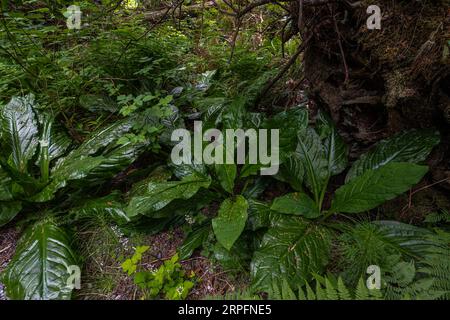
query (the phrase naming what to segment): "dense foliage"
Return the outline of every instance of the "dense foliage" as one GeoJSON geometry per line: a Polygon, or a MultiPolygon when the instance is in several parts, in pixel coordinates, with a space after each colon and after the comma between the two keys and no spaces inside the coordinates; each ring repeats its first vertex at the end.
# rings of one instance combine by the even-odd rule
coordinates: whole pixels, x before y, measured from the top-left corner
{"type": "MultiPolygon", "coordinates": [[[[263,292],[273,299],[450,299],[450,236],[448,212],[441,208],[415,225],[398,221],[394,212],[378,209],[385,203],[407,193],[428,175],[427,158],[441,140],[437,129],[407,130],[376,143],[355,160],[349,154],[350,147],[325,110],[314,111],[307,96],[300,99],[288,90],[264,97],[265,109],[256,106],[267,83],[278,73],[284,54],[294,54],[299,40],[293,39],[282,45],[280,35],[271,28],[277,23],[281,8],[271,4],[260,11],[261,21],[256,25],[249,21],[235,41],[226,37],[233,30],[232,21],[213,8],[183,19],[175,18],[149,26],[142,20],[143,14],[133,7],[133,1],[126,1],[117,6],[115,1],[77,1],[86,18],[81,30],[66,29],[64,11],[70,1],[23,1],[12,6],[3,1],[0,47],[0,232],[14,226],[22,231],[13,257],[0,277],[9,299],[71,299],[73,288],[67,286],[68,266],[84,264],[77,244],[83,241],[76,232],[80,226],[102,217],[127,236],[157,233],[180,227],[186,236],[175,255],[153,270],[143,267],[141,259],[149,247],[139,245],[132,256],[119,259],[123,269],[140,289],[142,298],[185,299],[197,281],[194,275],[184,273],[180,262],[200,254],[209,258],[236,277],[245,277],[245,291],[224,298],[261,298],[263,292]],[[175,165],[170,159],[172,130],[192,127],[194,120],[202,120],[204,129],[280,129],[280,171],[274,176],[260,176],[261,164],[187,164],[175,165]],[[367,268],[372,265],[380,266],[382,283],[379,291],[366,288],[367,268]]],[[[301,77],[301,64],[285,77],[301,77]]],[[[148,2],[150,10],[160,5],[148,2]]]]}

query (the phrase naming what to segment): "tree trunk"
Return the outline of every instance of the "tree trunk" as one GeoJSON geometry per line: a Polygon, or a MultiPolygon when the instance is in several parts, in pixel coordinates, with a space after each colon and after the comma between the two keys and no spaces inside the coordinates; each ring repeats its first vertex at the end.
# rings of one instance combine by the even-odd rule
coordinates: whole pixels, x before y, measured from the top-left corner
{"type": "Polygon", "coordinates": [[[350,5],[350,1],[338,1],[330,4],[311,6],[300,0],[292,2],[290,6],[293,22],[293,29],[297,28],[305,39],[312,35],[304,54],[305,72],[317,101],[327,107],[342,133],[350,140],[358,145],[358,149],[399,131],[411,128],[437,127],[441,131],[443,143],[433,161],[433,175],[436,180],[450,177],[450,145],[450,72],[448,48],[450,39],[449,20],[449,0],[419,1],[379,0],[375,3],[380,7],[382,15],[380,30],[369,30],[366,24],[367,19],[370,15],[366,11],[373,1],[363,0],[350,5]],[[299,5],[303,2],[303,11],[299,5]]]}

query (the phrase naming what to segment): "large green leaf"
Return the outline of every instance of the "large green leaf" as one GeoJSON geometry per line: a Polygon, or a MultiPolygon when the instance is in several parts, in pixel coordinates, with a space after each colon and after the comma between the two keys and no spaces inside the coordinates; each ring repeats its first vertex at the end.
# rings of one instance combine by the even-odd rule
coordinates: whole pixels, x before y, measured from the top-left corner
{"type": "Polygon", "coordinates": [[[328,163],[320,137],[313,128],[308,128],[298,133],[298,144],[296,154],[300,160],[304,168],[305,174],[305,182],[308,187],[315,197],[316,202],[318,202],[322,191],[325,186],[329,174],[327,169],[328,167],[328,163]]]}
{"type": "Polygon", "coordinates": [[[187,176],[194,174],[207,177],[208,175],[207,169],[205,165],[204,164],[200,164],[194,163],[192,160],[192,163],[188,164],[184,164],[176,165],[172,163],[169,165],[173,170],[174,175],[179,179],[182,179],[187,176]]]}
{"type": "Polygon", "coordinates": [[[64,155],[67,150],[68,150],[72,143],[71,139],[64,131],[55,129],[57,128],[56,126],[52,126],[52,130],[50,139],[49,152],[49,159],[52,160],[56,159],[64,155]]]}
{"type": "Polygon", "coordinates": [[[261,201],[250,199],[248,201],[249,207],[248,212],[247,229],[254,231],[263,228],[270,227],[273,218],[279,215],[279,214],[270,209],[270,204],[261,201]]]}
{"type": "Polygon", "coordinates": [[[303,183],[305,174],[305,169],[300,159],[296,153],[291,153],[286,155],[281,164],[279,173],[275,177],[275,178],[282,181],[290,184],[293,189],[297,191],[300,191],[304,188],[302,187],[303,183]]]}
{"type": "Polygon", "coordinates": [[[13,199],[12,186],[12,180],[7,173],[3,171],[0,166],[0,201],[4,201],[11,200],[13,199]]]}
{"type": "Polygon", "coordinates": [[[375,169],[392,162],[402,162],[419,163],[425,160],[433,148],[438,144],[440,140],[438,132],[433,130],[413,130],[411,131],[405,132],[386,140],[380,142],[371,150],[367,153],[361,156],[353,165],[347,175],[346,181],[350,181],[356,177],[362,175],[366,170],[375,169]]]}
{"type": "Polygon", "coordinates": [[[274,199],[271,209],[272,210],[277,212],[286,214],[299,215],[303,216],[307,218],[315,218],[320,216],[320,211],[316,204],[309,196],[304,193],[291,193],[274,199]]]}
{"type": "Polygon", "coordinates": [[[165,166],[158,166],[150,172],[150,174],[142,180],[139,181],[133,184],[132,188],[129,192],[129,198],[138,196],[142,196],[146,194],[148,187],[149,183],[154,182],[165,182],[171,178],[172,172],[168,170],[165,166]]]}
{"type": "Polygon", "coordinates": [[[249,183],[247,187],[243,190],[242,191],[242,195],[247,199],[256,199],[260,197],[264,192],[267,187],[274,182],[269,178],[264,176],[260,176],[255,178],[249,179],[249,183]]]}
{"type": "Polygon", "coordinates": [[[41,125],[41,132],[40,139],[39,154],[38,161],[41,171],[41,180],[44,184],[48,182],[49,178],[50,169],[50,165],[49,148],[51,136],[53,119],[52,120],[50,116],[46,115],[43,118],[41,125]]]}
{"type": "Polygon", "coordinates": [[[233,100],[227,107],[221,115],[221,120],[223,124],[223,129],[236,129],[243,128],[246,116],[246,111],[245,106],[247,99],[243,96],[236,96],[233,100]]]}
{"type": "Polygon", "coordinates": [[[49,161],[54,160],[64,155],[71,145],[72,141],[66,132],[61,128],[54,123],[54,119],[50,116],[45,114],[40,117],[40,144],[39,155],[38,159],[42,159],[44,155],[43,153],[47,145],[48,149],[48,157],[49,161]]]}
{"type": "Polygon", "coordinates": [[[33,201],[42,202],[48,201],[52,199],[56,191],[66,186],[69,181],[80,180],[82,179],[90,185],[101,183],[106,179],[109,179],[130,165],[144,150],[145,144],[137,144],[127,143],[123,145],[118,145],[117,141],[122,135],[130,130],[132,125],[130,120],[123,120],[95,132],[80,146],[66,157],[61,159],[52,170],[50,179],[51,181],[40,193],[33,197],[33,201]]]}
{"type": "Polygon", "coordinates": [[[8,223],[9,222],[21,211],[22,207],[21,203],[17,201],[1,202],[0,200],[0,227],[8,223]]]}
{"type": "Polygon", "coordinates": [[[262,168],[266,167],[266,166],[260,163],[252,164],[250,164],[247,156],[246,161],[246,162],[242,167],[240,171],[240,178],[243,178],[248,177],[252,175],[257,175],[260,171],[262,168]]]}
{"type": "Polygon", "coordinates": [[[236,164],[217,164],[214,166],[219,182],[223,189],[229,193],[233,193],[234,187],[234,183],[236,176],[237,172],[237,168],[236,164]]]}
{"type": "Polygon", "coordinates": [[[193,254],[194,250],[202,246],[203,242],[208,236],[210,232],[210,224],[208,223],[192,230],[179,248],[178,251],[179,251],[180,259],[183,260],[190,258],[193,254]]]}
{"type": "Polygon", "coordinates": [[[230,250],[236,240],[237,240],[244,229],[248,215],[248,205],[247,201],[243,196],[239,195],[234,200],[230,199],[224,200],[219,209],[218,216],[212,220],[213,229],[217,239],[227,250],[230,250]]]}
{"type": "Polygon", "coordinates": [[[335,198],[332,203],[331,211],[336,212],[357,213],[369,210],[374,208],[388,200],[390,200],[405,192],[410,188],[421,180],[428,170],[427,166],[421,166],[409,163],[397,163],[393,162],[374,170],[369,170],[338,189],[335,194],[335,198]]]}
{"type": "Polygon", "coordinates": [[[142,153],[144,151],[147,144],[145,143],[139,143],[137,144],[129,142],[122,145],[118,145],[110,151],[106,152],[102,155],[103,160],[94,168],[93,168],[85,178],[85,180],[90,182],[91,185],[96,184],[103,183],[107,179],[111,178],[125,169],[135,161],[142,153]]]}
{"type": "Polygon", "coordinates": [[[50,162],[64,155],[72,143],[72,141],[66,133],[55,126],[53,117],[47,114],[43,114],[39,117],[40,131],[40,138],[38,158],[36,164],[40,166],[41,172],[41,180],[44,185],[49,181],[50,166],[50,162]]]}
{"type": "Polygon", "coordinates": [[[302,131],[307,128],[308,122],[308,110],[301,106],[278,113],[263,124],[263,128],[270,129],[279,129],[279,146],[281,151],[287,152],[295,150],[297,142],[297,135],[298,131],[302,131]]]}
{"type": "Polygon", "coordinates": [[[73,219],[76,220],[97,217],[107,217],[113,220],[118,223],[125,223],[131,220],[127,217],[123,207],[123,204],[119,202],[119,193],[114,192],[104,197],[86,200],[82,205],[72,209],[69,212],[73,219]]]}
{"type": "Polygon", "coordinates": [[[254,241],[254,235],[250,233],[242,233],[242,234],[233,245],[231,249],[229,250],[226,248],[219,242],[215,243],[212,249],[213,253],[214,260],[218,262],[224,271],[227,271],[234,274],[246,272],[250,263],[254,249],[253,243],[254,241]]]}
{"type": "Polygon", "coordinates": [[[27,197],[34,194],[42,189],[45,184],[42,184],[40,180],[36,179],[32,176],[31,176],[26,172],[21,172],[15,168],[16,167],[4,158],[0,152],[0,165],[3,170],[11,179],[10,183],[7,183],[6,188],[11,190],[14,197],[23,195],[27,197]],[[16,188],[12,188],[13,185],[16,188]]]}
{"type": "Polygon", "coordinates": [[[23,173],[27,171],[27,163],[35,154],[38,143],[38,129],[36,117],[33,111],[34,101],[34,96],[30,94],[24,97],[13,97],[9,103],[0,110],[0,126],[2,138],[6,147],[11,151],[12,155],[11,157],[14,168],[23,173]]]}
{"type": "Polygon", "coordinates": [[[63,165],[76,159],[81,157],[85,157],[97,154],[107,147],[116,147],[116,141],[132,129],[133,123],[132,119],[128,118],[114,123],[96,131],[91,134],[89,138],[82,143],[78,148],[73,151],[65,158],[60,161],[57,166],[63,165]]]}
{"type": "Polygon", "coordinates": [[[375,225],[379,228],[383,235],[399,246],[407,250],[411,253],[417,256],[423,256],[431,246],[436,244],[428,238],[433,235],[433,232],[427,229],[408,224],[403,223],[396,221],[381,220],[372,222],[375,225]]]}
{"type": "Polygon", "coordinates": [[[98,156],[100,157],[89,157],[73,159],[72,161],[66,162],[62,165],[57,167],[53,173],[52,171],[51,182],[40,192],[31,198],[32,200],[38,202],[45,202],[53,199],[55,193],[60,189],[66,187],[69,181],[78,180],[82,179],[88,176],[91,171],[96,168],[105,160],[104,157],[98,156]]]}
{"type": "Polygon", "coordinates": [[[68,267],[77,263],[75,256],[70,247],[70,240],[64,231],[51,222],[41,222],[28,228],[21,238],[13,258],[2,276],[2,281],[6,287],[6,294],[10,299],[21,300],[53,300],[70,299],[72,290],[67,284],[69,276],[68,267]]]}
{"type": "Polygon", "coordinates": [[[255,253],[251,265],[251,272],[253,287],[256,290],[269,292],[274,284],[280,284],[285,280],[294,287],[297,287],[312,279],[313,273],[322,273],[330,257],[331,236],[328,230],[316,224],[310,223],[301,218],[289,216],[279,216],[273,219],[272,226],[264,236],[260,247],[255,253]]]}
{"type": "Polygon", "coordinates": [[[185,177],[180,181],[158,182],[150,182],[145,194],[141,196],[133,197],[130,202],[126,210],[128,217],[133,217],[142,214],[150,215],[157,211],[162,209],[174,200],[177,199],[182,199],[187,200],[196,194],[200,188],[208,188],[211,181],[209,177],[199,176],[194,174],[185,177]]]}
{"type": "Polygon", "coordinates": [[[319,112],[316,125],[319,131],[320,136],[323,141],[324,150],[326,159],[327,159],[328,173],[330,176],[339,174],[346,169],[348,161],[347,154],[348,154],[348,150],[347,146],[340,135],[339,135],[335,126],[331,119],[327,115],[322,112],[319,112]]]}

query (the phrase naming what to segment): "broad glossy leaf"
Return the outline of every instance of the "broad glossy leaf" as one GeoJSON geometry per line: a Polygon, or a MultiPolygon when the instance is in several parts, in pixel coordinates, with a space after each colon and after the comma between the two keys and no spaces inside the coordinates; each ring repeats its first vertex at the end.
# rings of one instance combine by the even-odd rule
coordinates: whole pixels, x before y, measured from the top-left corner
{"type": "Polygon", "coordinates": [[[316,125],[319,131],[319,134],[323,142],[324,149],[325,155],[327,162],[328,171],[331,176],[336,175],[342,172],[346,169],[348,162],[348,148],[342,138],[337,131],[336,127],[332,121],[327,115],[320,111],[317,120],[316,125]]]}
{"type": "Polygon", "coordinates": [[[157,211],[162,209],[176,199],[182,199],[187,200],[196,194],[200,188],[208,188],[211,182],[209,177],[207,178],[193,174],[195,175],[185,176],[181,181],[157,182],[150,182],[145,194],[141,196],[133,197],[130,202],[126,210],[128,217],[133,217],[140,214],[150,215],[157,211]]]}
{"type": "Polygon", "coordinates": [[[219,209],[218,216],[212,220],[213,229],[217,239],[227,250],[230,250],[236,240],[237,240],[244,229],[248,215],[248,204],[246,199],[240,195],[233,199],[226,199],[221,205],[219,209]]]}
{"type": "Polygon", "coordinates": [[[96,131],[92,133],[90,137],[81,144],[78,148],[73,151],[56,166],[58,166],[77,158],[90,156],[91,155],[95,155],[102,151],[105,148],[109,146],[116,147],[115,142],[120,138],[126,133],[130,131],[133,125],[132,118],[128,118],[117,122],[96,131]]]}
{"type": "Polygon", "coordinates": [[[300,132],[298,136],[298,144],[296,152],[296,156],[298,157],[304,168],[305,174],[305,183],[316,198],[319,198],[321,191],[325,186],[328,175],[328,163],[320,137],[313,128],[308,128],[305,130],[300,132]]]}
{"type": "Polygon", "coordinates": [[[286,216],[277,216],[272,222],[272,226],[264,236],[260,247],[255,253],[251,265],[252,286],[256,290],[269,292],[274,284],[280,284],[285,280],[294,287],[297,287],[312,279],[313,273],[319,273],[323,272],[329,260],[331,244],[331,236],[328,230],[321,226],[308,222],[301,218],[286,216]]]}
{"type": "Polygon", "coordinates": [[[419,163],[425,160],[431,151],[440,141],[439,133],[436,131],[427,129],[429,130],[414,130],[402,133],[389,139],[380,141],[374,148],[367,153],[361,156],[360,159],[355,162],[348,173],[346,179],[347,182],[358,176],[361,176],[365,171],[378,168],[392,162],[400,162],[419,163]]]}
{"type": "Polygon", "coordinates": [[[132,197],[145,195],[147,191],[149,183],[154,182],[165,182],[171,178],[172,172],[168,170],[165,166],[159,166],[152,170],[151,172],[146,178],[133,184],[132,188],[129,192],[129,196],[132,197]]]}
{"type": "Polygon", "coordinates": [[[36,117],[33,111],[34,103],[34,96],[31,94],[24,97],[13,97],[9,103],[3,107],[0,111],[1,136],[5,144],[12,152],[12,163],[14,164],[14,168],[23,173],[27,171],[27,163],[35,154],[38,143],[38,129],[36,117]]]}
{"type": "Polygon", "coordinates": [[[291,193],[274,199],[271,209],[272,210],[277,212],[286,214],[299,215],[303,216],[307,218],[316,218],[320,215],[320,211],[315,203],[309,196],[304,193],[291,193]]]}
{"type": "Polygon", "coordinates": [[[428,167],[407,163],[397,163],[393,162],[374,170],[368,170],[360,176],[352,180],[337,190],[330,210],[335,212],[358,213],[372,209],[400,195],[408,190],[414,185],[419,182],[428,171],[428,167]]]}
{"type": "Polygon", "coordinates": [[[243,178],[248,177],[252,175],[256,175],[260,172],[261,168],[263,168],[266,166],[259,163],[257,164],[252,164],[248,163],[248,158],[247,158],[245,163],[240,171],[240,178],[243,178]]]}
{"type": "Polygon", "coordinates": [[[105,216],[110,218],[118,223],[124,223],[130,221],[130,220],[126,215],[123,204],[119,202],[119,196],[117,193],[113,193],[101,198],[93,199],[88,200],[78,207],[71,209],[69,213],[73,216],[75,220],[88,218],[105,216]]]}
{"type": "Polygon", "coordinates": [[[136,144],[128,142],[128,143],[122,145],[118,145],[114,148],[106,153],[102,155],[103,160],[99,165],[92,169],[86,177],[85,180],[90,182],[92,184],[97,184],[101,183],[105,180],[113,177],[125,169],[133,163],[142,153],[144,151],[147,144],[143,143],[136,144]]]}
{"type": "Polygon", "coordinates": [[[289,153],[283,160],[280,166],[280,172],[274,177],[277,179],[284,182],[289,183],[294,190],[298,191],[302,191],[303,189],[302,185],[304,180],[305,173],[305,169],[299,157],[294,153],[289,153]]]}
{"type": "Polygon", "coordinates": [[[140,219],[135,219],[126,224],[120,226],[120,230],[126,234],[134,234],[137,232],[148,235],[153,235],[165,230],[181,225],[185,222],[184,217],[180,216],[174,216],[162,218],[155,218],[142,216],[138,218],[140,219]]]}
{"type": "Polygon", "coordinates": [[[0,165],[3,170],[11,179],[10,183],[5,184],[7,189],[11,190],[12,186],[16,187],[11,191],[14,196],[20,196],[24,195],[26,198],[30,195],[34,195],[35,193],[40,191],[45,184],[42,184],[41,181],[36,179],[27,172],[21,172],[17,169],[4,158],[2,156],[0,152],[0,165]],[[15,183],[11,185],[12,180],[15,183]]]}
{"type": "Polygon", "coordinates": [[[210,232],[210,227],[209,222],[208,224],[192,230],[179,248],[178,251],[180,256],[180,260],[184,260],[189,258],[193,255],[194,250],[202,246],[203,242],[208,236],[210,232]]]}
{"type": "Polygon", "coordinates": [[[242,195],[247,199],[256,199],[261,196],[265,190],[273,181],[269,178],[262,176],[261,176],[251,180],[246,189],[242,191],[242,195]]]}
{"type": "Polygon", "coordinates": [[[12,186],[12,180],[6,172],[1,169],[1,166],[0,168],[0,201],[4,201],[11,200],[13,199],[12,186]]]}
{"type": "Polygon", "coordinates": [[[229,193],[233,193],[234,187],[234,183],[236,176],[237,172],[237,168],[236,164],[217,164],[213,167],[215,167],[215,171],[219,181],[223,189],[229,193]]]}
{"type": "Polygon", "coordinates": [[[270,209],[270,204],[257,200],[252,199],[248,200],[248,201],[249,207],[248,212],[247,229],[254,231],[263,228],[270,227],[272,219],[280,214],[270,209]]]}
{"type": "Polygon", "coordinates": [[[279,113],[269,119],[264,123],[263,127],[269,129],[279,129],[279,143],[280,149],[286,152],[295,150],[297,142],[297,135],[298,131],[302,131],[307,128],[308,122],[308,112],[306,108],[299,106],[279,113]]]}
{"type": "Polygon", "coordinates": [[[9,222],[21,211],[22,207],[21,202],[15,201],[1,202],[0,200],[0,227],[8,223],[9,222]]]}
{"type": "Polygon", "coordinates": [[[414,254],[419,256],[423,256],[431,246],[435,245],[434,242],[429,240],[434,233],[428,229],[422,228],[412,225],[403,223],[396,221],[381,220],[372,222],[374,224],[378,226],[383,234],[394,243],[414,254]]]}
{"type": "Polygon", "coordinates": [[[203,164],[197,164],[192,162],[191,164],[184,164],[176,165],[172,163],[169,165],[173,170],[175,176],[179,179],[181,179],[187,176],[194,174],[207,177],[208,175],[207,169],[205,165],[203,164]]]}
{"type": "Polygon", "coordinates": [[[235,129],[244,128],[245,119],[247,116],[246,112],[245,105],[247,101],[245,97],[241,96],[236,96],[233,100],[222,113],[221,119],[223,124],[224,129],[235,129]]]}
{"type": "Polygon", "coordinates": [[[67,286],[67,281],[70,275],[67,268],[72,265],[77,265],[77,260],[69,245],[71,241],[64,231],[51,222],[41,222],[28,228],[21,238],[13,258],[2,276],[2,281],[6,287],[6,294],[10,299],[23,300],[61,300],[70,299],[72,289],[67,286]]]}
{"type": "Polygon", "coordinates": [[[38,160],[39,162],[44,156],[44,152],[47,147],[48,153],[48,157],[49,161],[54,160],[64,155],[71,145],[72,141],[70,137],[58,126],[54,122],[54,118],[47,114],[44,114],[39,117],[40,131],[39,155],[38,160]]]}
{"type": "Polygon", "coordinates": [[[226,249],[221,243],[217,242],[213,247],[213,254],[214,258],[220,265],[224,270],[233,273],[246,272],[250,263],[254,249],[253,248],[253,244],[254,236],[250,233],[243,233],[234,244],[230,250],[226,249]]]}
{"type": "Polygon", "coordinates": [[[63,131],[53,124],[52,127],[49,144],[49,157],[50,161],[54,160],[64,155],[71,145],[72,145],[72,141],[70,137],[63,131]]]}
{"type": "Polygon", "coordinates": [[[60,189],[66,187],[69,181],[79,180],[87,177],[90,172],[101,164],[102,164],[105,158],[100,156],[98,157],[89,157],[73,159],[72,161],[66,162],[62,165],[57,167],[57,169],[52,173],[51,178],[51,182],[40,192],[32,198],[33,201],[40,202],[45,202],[53,199],[55,193],[60,189]]]}
{"type": "Polygon", "coordinates": [[[188,199],[181,198],[181,197],[172,201],[162,209],[157,211],[151,212],[148,216],[155,218],[171,217],[175,215],[182,216],[184,219],[187,216],[194,216],[198,214],[200,210],[204,208],[213,201],[217,199],[217,193],[205,188],[201,188],[197,193],[188,199]]]}

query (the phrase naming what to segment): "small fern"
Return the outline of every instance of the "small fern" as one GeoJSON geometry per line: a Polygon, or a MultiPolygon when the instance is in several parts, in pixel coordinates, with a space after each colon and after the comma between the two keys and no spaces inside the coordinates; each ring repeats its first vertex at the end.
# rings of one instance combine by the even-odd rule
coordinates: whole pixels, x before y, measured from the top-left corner
{"type": "Polygon", "coordinates": [[[440,212],[434,212],[430,214],[428,214],[424,220],[425,223],[435,224],[442,223],[450,223],[450,214],[449,212],[445,210],[441,210],[440,212]]]}
{"type": "Polygon", "coordinates": [[[307,282],[303,288],[298,288],[298,295],[291,289],[285,280],[280,286],[274,284],[272,290],[269,294],[269,299],[280,300],[378,300],[383,298],[380,290],[369,290],[361,277],[359,280],[357,286],[353,289],[348,288],[344,283],[343,279],[340,276],[337,280],[331,275],[324,277],[315,274],[315,290],[307,282]]]}
{"type": "Polygon", "coordinates": [[[228,292],[223,295],[213,295],[207,296],[202,300],[262,300],[262,299],[259,295],[252,293],[252,291],[248,288],[245,289],[228,292]]]}
{"type": "Polygon", "coordinates": [[[398,255],[402,252],[400,246],[386,236],[381,229],[377,225],[367,222],[363,222],[353,226],[343,226],[343,233],[339,239],[339,244],[341,260],[341,264],[344,270],[342,275],[346,283],[353,285],[357,285],[359,278],[366,275],[367,267],[371,265],[377,265],[383,270],[388,270],[394,265],[390,259],[390,257],[398,255]]]}
{"type": "Polygon", "coordinates": [[[430,288],[431,293],[441,299],[450,299],[450,233],[438,230],[436,235],[431,236],[428,238],[436,244],[427,248],[426,253],[423,258],[419,262],[419,267],[418,272],[425,278],[432,280],[430,288]]]}

